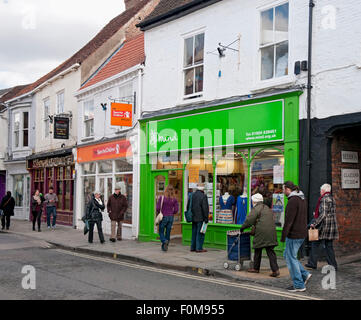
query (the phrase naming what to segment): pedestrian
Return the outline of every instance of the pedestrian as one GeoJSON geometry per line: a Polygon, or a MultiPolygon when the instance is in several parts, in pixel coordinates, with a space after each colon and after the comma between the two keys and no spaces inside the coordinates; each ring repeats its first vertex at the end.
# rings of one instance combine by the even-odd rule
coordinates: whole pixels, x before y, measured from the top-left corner
{"type": "Polygon", "coordinates": [[[89,230],[88,241],[89,243],[93,243],[93,234],[95,223],[97,226],[97,228],[100,241],[102,244],[105,242],[102,228],[102,223],[103,219],[102,212],[105,208],[104,202],[101,197],[101,193],[99,191],[95,191],[87,205],[86,212],[86,218],[89,222],[89,230]]]}
{"type": "Polygon", "coordinates": [[[126,197],[121,194],[120,185],[118,182],[115,187],[114,193],[109,198],[107,204],[107,211],[109,215],[111,222],[111,236],[110,241],[115,242],[116,240],[121,241],[122,239],[122,226],[124,219],[125,213],[128,207],[128,203],[126,197]],[[117,229],[116,231],[116,227],[118,227],[117,229]]]}
{"type": "Polygon", "coordinates": [[[54,191],[53,187],[50,187],[48,192],[45,196],[46,209],[47,219],[47,226],[49,230],[50,228],[54,231],[56,227],[56,218],[57,214],[56,209],[58,201],[58,198],[54,191]],[[53,217],[52,224],[51,223],[51,216],[53,217]]]}
{"type": "MultiPolygon", "coordinates": [[[[207,250],[203,249],[203,245],[205,236],[205,234],[200,232],[202,227],[203,223],[208,223],[209,209],[208,199],[204,192],[204,186],[198,186],[196,192],[192,193],[190,197],[192,198],[192,205],[191,209],[192,215],[192,229],[191,252],[196,252],[198,253],[207,252],[207,250]]],[[[189,208],[191,199],[189,198],[187,205],[187,211],[189,208]]]]}
{"type": "Polygon", "coordinates": [[[284,194],[288,197],[288,201],[285,212],[285,221],[282,233],[281,242],[286,242],[286,248],[285,246],[284,256],[291,278],[293,282],[293,286],[289,287],[287,291],[294,292],[300,291],[301,292],[306,290],[306,285],[312,275],[312,274],[306,271],[300,262],[297,257],[298,252],[304,241],[307,236],[307,204],[303,192],[298,189],[300,188],[290,181],[284,183],[284,194]]]}
{"type": "Polygon", "coordinates": [[[263,249],[265,249],[270,262],[270,265],[272,272],[269,276],[276,277],[280,276],[279,268],[277,262],[277,257],[274,249],[278,244],[277,240],[276,225],[275,225],[273,213],[269,207],[263,203],[264,201],[263,197],[259,192],[252,197],[253,208],[240,229],[241,233],[242,231],[254,225],[255,229],[255,232],[253,240],[253,248],[255,249],[254,258],[254,264],[253,268],[249,269],[248,272],[255,273],[259,273],[263,249]]]}
{"type": "Polygon", "coordinates": [[[41,219],[42,215],[43,203],[45,200],[45,198],[40,194],[39,190],[36,190],[32,198],[31,206],[32,210],[32,217],[33,227],[33,231],[35,231],[35,225],[37,221],[38,227],[38,232],[41,232],[41,219]]]}
{"type": "Polygon", "coordinates": [[[174,189],[172,185],[168,185],[165,190],[164,195],[159,197],[157,203],[156,208],[156,212],[158,213],[162,212],[163,218],[159,224],[159,232],[161,244],[161,249],[164,251],[168,251],[168,247],[170,240],[170,236],[173,223],[174,219],[174,215],[178,213],[179,209],[178,201],[175,197],[174,193],[174,189]]]}
{"type": "Polygon", "coordinates": [[[309,227],[319,229],[319,241],[311,241],[311,250],[308,262],[304,267],[311,269],[317,269],[317,265],[319,254],[320,244],[325,250],[327,263],[332,266],[337,270],[337,264],[333,247],[333,240],[337,240],[339,236],[336,215],[336,203],[331,193],[331,185],[325,184],[320,187],[320,197],[317,203],[314,215],[314,218],[309,227]]]}
{"type": "Polygon", "coordinates": [[[12,216],[14,216],[15,199],[11,196],[11,192],[7,190],[7,194],[3,197],[0,205],[0,209],[3,210],[3,214],[1,220],[2,226],[2,230],[4,230],[6,226],[6,231],[7,230],[9,230],[10,226],[11,215],[12,216]]]}

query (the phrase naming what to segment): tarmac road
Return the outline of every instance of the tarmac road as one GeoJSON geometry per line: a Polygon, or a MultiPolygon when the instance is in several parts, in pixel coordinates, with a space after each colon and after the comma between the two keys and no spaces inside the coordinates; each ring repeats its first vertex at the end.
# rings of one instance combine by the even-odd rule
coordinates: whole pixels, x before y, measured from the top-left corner
{"type": "Polygon", "coordinates": [[[7,300],[139,300],[212,300],[276,300],[313,299],[305,293],[293,294],[283,290],[260,285],[240,283],[203,276],[199,276],[171,270],[166,270],[133,263],[52,248],[45,242],[10,233],[0,233],[0,300],[7,300]],[[33,266],[35,270],[35,280],[36,290],[26,290],[22,287],[24,277],[29,277],[26,273],[22,274],[22,268],[27,265],[33,266]]]}

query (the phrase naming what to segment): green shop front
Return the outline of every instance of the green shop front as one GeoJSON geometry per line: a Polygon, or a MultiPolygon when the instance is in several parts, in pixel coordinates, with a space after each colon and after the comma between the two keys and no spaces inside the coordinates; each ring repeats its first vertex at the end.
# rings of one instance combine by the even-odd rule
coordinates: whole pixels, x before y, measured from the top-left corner
{"type": "MultiPolygon", "coordinates": [[[[192,224],[185,221],[184,214],[190,193],[202,186],[208,199],[209,209],[209,222],[204,243],[204,247],[226,249],[227,231],[239,229],[252,207],[250,197],[257,192],[264,196],[264,202],[272,208],[278,236],[280,240],[284,219],[284,211],[287,201],[283,194],[283,183],[289,179],[298,184],[299,162],[299,99],[300,91],[291,91],[283,94],[257,99],[183,110],[169,109],[167,114],[153,114],[141,120],[140,195],[139,241],[159,241],[158,229],[155,223],[157,198],[163,194],[167,185],[173,185],[180,210],[175,216],[171,237],[181,239],[182,244],[190,246],[192,224]]],[[[276,251],[280,254],[284,247],[280,241],[276,251]]]]}

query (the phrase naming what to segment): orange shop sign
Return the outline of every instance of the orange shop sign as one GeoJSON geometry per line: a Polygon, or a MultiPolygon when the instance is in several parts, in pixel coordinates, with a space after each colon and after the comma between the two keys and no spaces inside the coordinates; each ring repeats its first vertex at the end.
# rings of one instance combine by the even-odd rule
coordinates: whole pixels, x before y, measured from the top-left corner
{"type": "Polygon", "coordinates": [[[132,119],[133,112],[133,108],[132,104],[115,103],[111,103],[111,125],[113,126],[117,126],[132,127],[133,124],[132,119]]]}
{"type": "Polygon", "coordinates": [[[129,140],[119,140],[121,141],[112,142],[96,145],[88,146],[81,148],[77,148],[77,162],[80,163],[90,162],[94,161],[112,159],[119,158],[123,158],[132,156],[132,149],[129,140]]]}

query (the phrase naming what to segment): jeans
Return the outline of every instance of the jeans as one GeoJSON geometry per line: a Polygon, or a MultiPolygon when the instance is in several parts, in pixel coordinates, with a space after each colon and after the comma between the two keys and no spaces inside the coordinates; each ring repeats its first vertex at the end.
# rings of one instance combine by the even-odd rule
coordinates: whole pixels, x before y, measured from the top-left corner
{"type": "Polygon", "coordinates": [[[167,240],[169,243],[170,239],[170,235],[173,223],[174,217],[175,216],[163,216],[163,218],[159,225],[159,232],[161,243],[164,244],[167,240]]]}
{"type": "Polygon", "coordinates": [[[317,268],[318,256],[319,258],[320,250],[320,246],[325,249],[326,255],[326,259],[328,264],[331,265],[337,270],[337,264],[333,247],[333,240],[321,239],[323,240],[316,241],[312,241],[311,244],[311,250],[308,262],[309,265],[315,268],[317,268]]]}
{"type": "Polygon", "coordinates": [[[304,239],[291,239],[286,237],[286,245],[284,253],[284,257],[292,280],[293,282],[294,288],[301,289],[305,288],[304,282],[309,274],[304,268],[300,262],[297,258],[297,254],[300,248],[304,241],[304,239]]]}
{"type": "Polygon", "coordinates": [[[50,207],[46,207],[47,219],[47,226],[50,227],[51,214],[53,217],[52,227],[54,227],[56,224],[56,207],[52,206],[50,207]]]}
{"type": "Polygon", "coordinates": [[[198,251],[203,250],[203,245],[205,237],[205,234],[200,233],[201,228],[203,224],[203,222],[192,222],[192,233],[191,250],[195,250],[198,251]]]}

